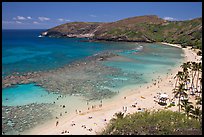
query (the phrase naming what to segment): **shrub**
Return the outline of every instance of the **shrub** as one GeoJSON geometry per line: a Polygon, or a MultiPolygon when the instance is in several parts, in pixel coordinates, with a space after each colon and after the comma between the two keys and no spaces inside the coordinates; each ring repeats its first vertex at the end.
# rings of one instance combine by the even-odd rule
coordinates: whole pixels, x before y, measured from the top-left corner
{"type": "Polygon", "coordinates": [[[200,51],[198,51],[197,54],[198,56],[202,56],[202,52],[200,51]]]}
{"type": "Polygon", "coordinates": [[[112,120],[110,122],[106,128],[102,133],[102,134],[106,134],[111,135],[109,134],[120,135],[173,135],[178,134],[176,135],[183,134],[202,134],[202,130],[200,122],[197,120],[192,118],[190,119],[184,114],[167,110],[164,110],[160,111],[155,111],[151,112],[147,111],[143,112],[137,112],[133,114],[127,115],[125,117],[112,120]]]}

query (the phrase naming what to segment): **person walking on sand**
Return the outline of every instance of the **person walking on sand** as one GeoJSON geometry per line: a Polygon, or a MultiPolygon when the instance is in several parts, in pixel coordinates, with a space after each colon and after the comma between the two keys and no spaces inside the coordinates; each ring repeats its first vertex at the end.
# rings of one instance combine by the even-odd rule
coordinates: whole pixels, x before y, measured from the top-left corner
{"type": "Polygon", "coordinates": [[[57,121],[56,124],[56,126],[60,123],[57,121]]]}

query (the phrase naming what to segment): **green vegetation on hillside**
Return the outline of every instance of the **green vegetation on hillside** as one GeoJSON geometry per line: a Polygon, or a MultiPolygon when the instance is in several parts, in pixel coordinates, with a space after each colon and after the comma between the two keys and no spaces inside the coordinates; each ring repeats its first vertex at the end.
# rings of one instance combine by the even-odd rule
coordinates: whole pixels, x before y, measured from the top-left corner
{"type": "Polygon", "coordinates": [[[179,135],[184,134],[182,135],[188,134],[195,135],[202,134],[202,129],[201,124],[198,120],[194,119],[190,119],[184,114],[178,113],[180,112],[176,112],[165,110],[161,111],[157,111],[149,112],[148,111],[142,112],[137,112],[133,114],[127,115],[124,118],[123,113],[116,113],[116,118],[111,119],[111,120],[107,127],[102,133],[104,135],[179,135]]]}
{"type": "Polygon", "coordinates": [[[201,18],[185,21],[168,21],[161,23],[140,22],[138,22],[134,24],[128,24],[125,26],[121,24],[117,23],[117,26],[112,26],[107,30],[100,33],[97,33],[97,37],[106,37],[111,38],[109,37],[119,38],[123,37],[128,40],[134,40],[143,39],[144,37],[152,41],[153,42],[166,42],[176,44],[181,44],[182,47],[191,46],[194,48],[202,50],[202,22],[201,18]]]}
{"type": "Polygon", "coordinates": [[[143,37],[144,33],[146,37],[157,42],[166,42],[176,44],[180,44],[184,47],[187,46],[191,46],[194,48],[202,50],[202,31],[200,27],[199,29],[199,25],[201,25],[201,21],[184,21],[182,22],[169,22],[165,24],[161,25],[162,24],[155,24],[143,23],[135,24],[135,26],[128,30],[127,28],[123,28],[117,29],[119,28],[115,28],[112,30],[110,30],[106,33],[116,36],[127,36],[127,38],[131,39],[143,37]]]}
{"type": "Polygon", "coordinates": [[[176,44],[181,44],[183,47],[188,46],[192,46],[192,48],[200,49],[202,52],[202,18],[203,17],[185,21],[167,21],[160,18],[154,15],[143,16],[133,17],[121,20],[115,22],[105,23],[78,22],[66,23],[48,30],[48,35],[57,36],[66,36],[72,34],[77,35],[95,33],[90,37],[94,40],[99,40],[126,41],[149,42],[166,42],[176,44]]]}

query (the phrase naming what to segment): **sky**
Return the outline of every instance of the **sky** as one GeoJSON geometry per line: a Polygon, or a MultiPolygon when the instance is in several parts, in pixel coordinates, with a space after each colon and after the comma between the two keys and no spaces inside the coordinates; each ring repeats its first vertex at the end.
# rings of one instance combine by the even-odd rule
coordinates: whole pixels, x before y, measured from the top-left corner
{"type": "Polygon", "coordinates": [[[170,20],[188,20],[199,17],[202,17],[202,2],[2,2],[2,29],[46,29],[54,27],[58,25],[70,22],[78,21],[91,22],[111,22],[130,17],[148,15],[156,15],[163,19],[170,20]]]}

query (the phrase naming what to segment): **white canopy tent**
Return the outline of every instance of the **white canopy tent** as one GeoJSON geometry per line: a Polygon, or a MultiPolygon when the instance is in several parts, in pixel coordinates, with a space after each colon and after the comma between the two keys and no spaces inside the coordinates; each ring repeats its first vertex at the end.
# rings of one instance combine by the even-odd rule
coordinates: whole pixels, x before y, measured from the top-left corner
{"type": "Polygon", "coordinates": [[[168,95],[166,94],[160,94],[160,98],[168,98],[168,95]]]}
{"type": "Polygon", "coordinates": [[[166,103],[167,98],[168,100],[168,95],[166,94],[160,94],[159,97],[159,102],[162,103],[166,103]]]}

